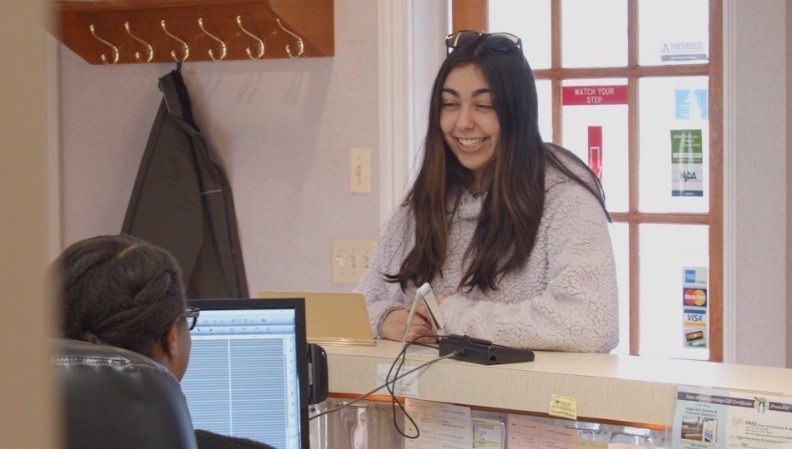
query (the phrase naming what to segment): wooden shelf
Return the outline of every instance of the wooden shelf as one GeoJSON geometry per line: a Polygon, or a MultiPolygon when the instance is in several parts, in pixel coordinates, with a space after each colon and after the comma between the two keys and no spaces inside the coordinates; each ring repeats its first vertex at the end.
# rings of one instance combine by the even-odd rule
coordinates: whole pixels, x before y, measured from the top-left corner
{"type": "Polygon", "coordinates": [[[153,52],[152,62],[175,62],[174,56],[185,61],[211,61],[209,49],[217,59],[222,53],[222,45],[206,33],[210,33],[226,45],[226,60],[249,60],[247,49],[256,57],[259,52],[258,41],[244,32],[237,22],[239,16],[244,29],[264,41],[265,51],[261,59],[288,58],[287,44],[293,57],[298,55],[298,38],[283,30],[278,24],[303,40],[304,50],[300,57],[320,57],[334,55],[334,17],[333,0],[102,0],[98,1],[52,1],[52,34],[90,64],[109,64],[116,60],[114,48],[118,50],[117,64],[146,62],[148,49],[146,45],[132,37],[125,28],[127,22],[133,35],[151,45],[153,52]],[[189,48],[188,54],[179,40],[184,41],[189,48]],[[205,31],[198,25],[201,18],[205,31]],[[166,25],[167,34],[162,27],[162,20],[166,25]],[[91,33],[91,24],[97,37],[91,33]],[[135,53],[141,58],[136,60],[135,53]]]}

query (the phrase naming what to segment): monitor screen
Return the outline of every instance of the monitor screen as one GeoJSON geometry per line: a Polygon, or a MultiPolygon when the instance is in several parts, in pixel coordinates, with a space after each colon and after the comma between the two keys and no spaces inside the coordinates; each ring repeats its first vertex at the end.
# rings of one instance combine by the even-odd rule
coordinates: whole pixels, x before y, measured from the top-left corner
{"type": "Polygon", "coordinates": [[[300,299],[263,300],[257,299],[197,299],[189,301],[191,306],[201,308],[196,327],[191,331],[192,347],[188,369],[181,383],[195,427],[221,434],[263,442],[279,449],[308,449],[308,380],[304,301],[300,299]]]}

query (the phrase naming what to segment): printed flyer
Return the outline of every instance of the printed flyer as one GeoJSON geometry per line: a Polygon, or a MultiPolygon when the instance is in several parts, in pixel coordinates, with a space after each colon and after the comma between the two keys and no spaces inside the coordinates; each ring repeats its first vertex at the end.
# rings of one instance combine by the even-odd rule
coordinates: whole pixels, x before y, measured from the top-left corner
{"type": "Polygon", "coordinates": [[[674,449],[771,449],[792,448],[792,397],[759,395],[718,390],[691,388],[680,388],[677,394],[677,404],[674,419],[672,440],[674,449]]]}
{"type": "Polygon", "coordinates": [[[703,164],[703,150],[702,129],[676,129],[670,131],[671,142],[672,196],[677,197],[691,196],[696,197],[703,197],[704,189],[703,164]]]}

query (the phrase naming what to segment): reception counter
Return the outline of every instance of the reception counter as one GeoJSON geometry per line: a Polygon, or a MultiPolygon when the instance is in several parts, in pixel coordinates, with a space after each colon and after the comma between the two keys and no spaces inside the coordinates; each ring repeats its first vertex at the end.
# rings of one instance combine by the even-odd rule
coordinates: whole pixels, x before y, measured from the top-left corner
{"type": "MultiPolygon", "coordinates": [[[[696,361],[596,354],[536,352],[535,362],[486,366],[450,359],[441,360],[418,371],[413,394],[404,394],[424,400],[463,405],[484,410],[493,409],[517,413],[547,415],[552,394],[576,399],[578,419],[623,423],[663,429],[670,427],[673,421],[678,387],[694,387],[781,396],[792,395],[792,369],[774,368],[696,361]]],[[[382,383],[381,372],[391,364],[401,350],[401,343],[379,340],[375,346],[324,346],[328,356],[329,372],[329,390],[334,397],[347,397],[371,391],[382,383]]],[[[414,367],[438,357],[438,350],[424,347],[410,347],[407,353],[405,368],[414,367]]],[[[383,388],[377,394],[388,394],[383,388]]]]}

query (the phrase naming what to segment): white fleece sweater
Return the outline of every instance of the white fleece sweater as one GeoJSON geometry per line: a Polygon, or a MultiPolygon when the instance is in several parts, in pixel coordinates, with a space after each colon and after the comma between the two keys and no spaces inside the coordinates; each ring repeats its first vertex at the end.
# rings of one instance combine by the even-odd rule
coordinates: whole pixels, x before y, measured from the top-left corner
{"type": "MultiPolygon", "coordinates": [[[[482,205],[483,197],[463,196],[459,209],[450,221],[448,252],[442,277],[435,278],[431,285],[435,293],[447,290],[457,293],[442,302],[440,307],[445,323],[445,332],[487,339],[497,344],[541,350],[552,350],[576,352],[609,352],[619,343],[618,302],[614,258],[605,214],[595,197],[582,186],[551,167],[546,172],[546,201],[535,246],[528,262],[521,271],[508,274],[499,282],[499,289],[485,294],[477,288],[469,292],[456,290],[462,275],[463,256],[473,235],[482,205]]],[[[383,273],[396,274],[407,252],[414,246],[414,221],[407,207],[401,206],[394,214],[378,244],[367,271],[355,290],[365,295],[373,332],[380,337],[379,326],[384,313],[413,300],[417,286],[410,285],[406,292],[402,292],[399,285],[385,282],[383,273]]]]}

